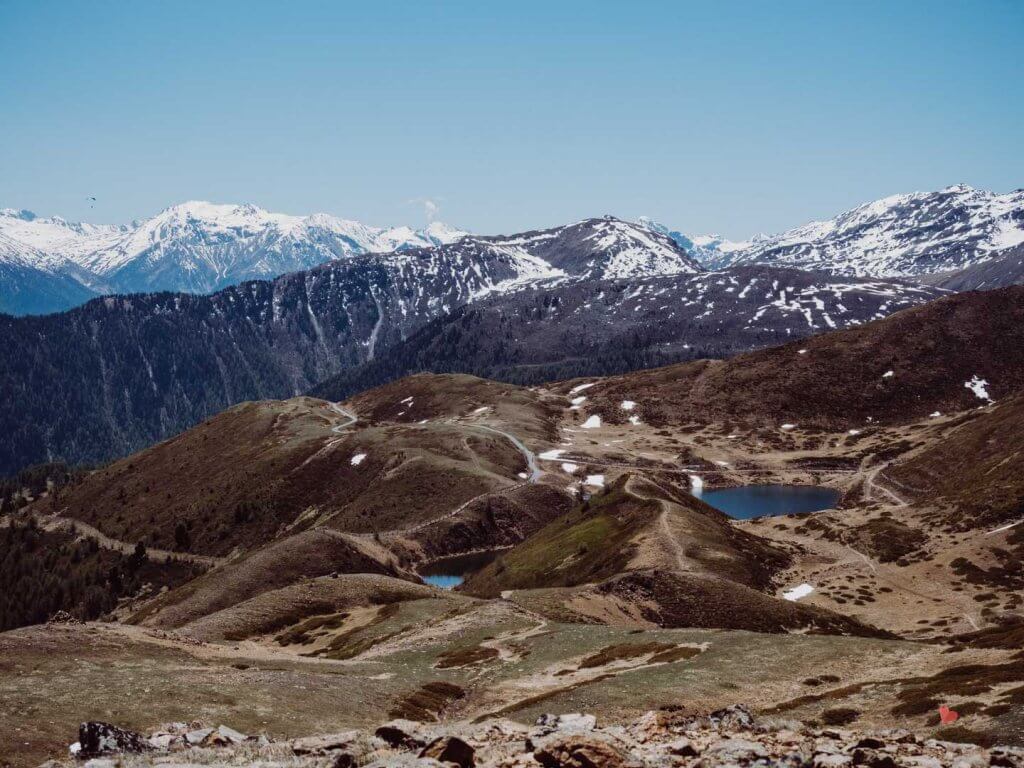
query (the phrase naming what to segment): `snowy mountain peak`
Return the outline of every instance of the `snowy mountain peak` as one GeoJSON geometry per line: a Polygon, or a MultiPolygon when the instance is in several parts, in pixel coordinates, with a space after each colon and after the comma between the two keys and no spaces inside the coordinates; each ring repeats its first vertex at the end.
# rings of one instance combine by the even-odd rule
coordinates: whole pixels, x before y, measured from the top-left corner
{"type": "Polygon", "coordinates": [[[266,278],[309,268],[330,260],[363,254],[442,245],[457,240],[467,233],[437,221],[422,231],[408,227],[378,228],[320,213],[305,217],[271,212],[254,204],[224,204],[192,199],[166,208],[153,217],[122,226],[70,223],[59,217],[40,218],[30,212],[7,208],[0,211],[0,231],[12,244],[0,256],[11,261],[10,251],[20,249],[19,262],[62,278],[71,277],[89,291],[100,293],[169,290],[205,293],[249,279],[266,278]]]}
{"type": "Polygon", "coordinates": [[[37,218],[36,214],[30,210],[24,209],[2,208],[0,211],[0,217],[16,218],[25,221],[31,221],[37,218]]]}
{"type": "Polygon", "coordinates": [[[853,276],[908,277],[962,269],[994,258],[1002,251],[1024,242],[1024,191],[1001,194],[957,184],[938,191],[894,195],[860,205],[831,219],[813,222],[776,235],[728,245],[723,241],[694,239],[695,243],[712,252],[703,262],[714,268],[740,264],[762,263],[824,271],[853,276]]]}
{"type": "Polygon", "coordinates": [[[485,238],[466,238],[526,252],[568,275],[607,278],[622,278],[699,272],[700,267],[685,249],[669,236],[641,224],[629,222],[612,216],[588,219],[565,226],[508,236],[485,238]]]}

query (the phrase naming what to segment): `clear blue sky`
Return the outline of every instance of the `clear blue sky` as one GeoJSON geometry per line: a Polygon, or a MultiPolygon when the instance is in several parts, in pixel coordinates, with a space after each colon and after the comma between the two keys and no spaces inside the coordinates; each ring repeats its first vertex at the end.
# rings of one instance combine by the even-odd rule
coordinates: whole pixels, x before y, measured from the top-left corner
{"type": "Polygon", "coordinates": [[[606,213],[627,217],[647,215],[689,232],[718,231],[734,237],[787,228],[891,193],[938,188],[960,182],[1004,192],[1024,185],[1024,1],[941,2],[553,2],[227,2],[64,2],[0,0],[0,205],[94,221],[126,221],[187,199],[253,203],[292,214],[323,211],[375,224],[424,223],[424,200],[437,201],[440,219],[480,232],[506,232],[606,213]]]}

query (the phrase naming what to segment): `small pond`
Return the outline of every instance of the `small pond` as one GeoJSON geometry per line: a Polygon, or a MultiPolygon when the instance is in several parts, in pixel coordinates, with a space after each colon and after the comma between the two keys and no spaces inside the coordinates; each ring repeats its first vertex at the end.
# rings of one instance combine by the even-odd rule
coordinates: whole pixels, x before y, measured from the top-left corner
{"type": "Polygon", "coordinates": [[[464,554],[442,558],[421,566],[418,570],[418,574],[425,583],[445,589],[451,589],[460,584],[471,574],[481,569],[493,561],[500,552],[497,550],[464,554]]]}
{"type": "Polygon", "coordinates": [[[839,490],[826,487],[795,485],[750,485],[695,492],[694,494],[710,505],[736,519],[749,519],[759,517],[816,512],[834,507],[843,494],[839,490]]]}

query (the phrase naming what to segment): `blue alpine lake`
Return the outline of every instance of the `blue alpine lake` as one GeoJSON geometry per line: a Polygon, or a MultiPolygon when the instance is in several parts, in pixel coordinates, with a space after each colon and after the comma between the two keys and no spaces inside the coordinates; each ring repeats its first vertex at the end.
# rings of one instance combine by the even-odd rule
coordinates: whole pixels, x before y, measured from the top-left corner
{"type": "Polygon", "coordinates": [[[750,485],[703,491],[694,495],[735,519],[749,519],[766,516],[807,513],[833,508],[842,496],[841,491],[825,487],[797,485],[750,485]]]}
{"type": "Polygon", "coordinates": [[[470,575],[486,566],[498,556],[498,550],[493,551],[475,552],[438,559],[422,566],[418,570],[418,574],[425,583],[445,589],[452,589],[460,584],[470,575]]]}

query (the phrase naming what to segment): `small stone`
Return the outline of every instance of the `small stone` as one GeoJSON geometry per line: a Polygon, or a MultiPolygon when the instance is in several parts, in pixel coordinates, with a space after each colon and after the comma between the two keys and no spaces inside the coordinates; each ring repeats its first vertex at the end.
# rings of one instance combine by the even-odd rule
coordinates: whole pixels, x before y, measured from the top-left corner
{"type": "Polygon", "coordinates": [[[332,751],[346,749],[358,739],[359,731],[347,731],[334,734],[297,738],[289,744],[296,755],[321,754],[332,751]]]}
{"type": "Polygon", "coordinates": [[[218,734],[229,743],[234,744],[240,744],[245,742],[248,740],[247,736],[225,725],[220,725],[217,730],[218,734]]]}
{"type": "Polygon", "coordinates": [[[853,755],[853,764],[870,768],[897,768],[896,762],[890,755],[882,754],[870,749],[855,749],[853,755]]]}
{"type": "Polygon", "coordinates": [[[822,737],[834,740],[847,740],[850,738],[850,734],[845,731],[837,729],[826,729],[819,732],[822,737]]]}
{"type": "Polygon", "coordinates": [[[757,742],[738,738],[731,738],[714,742],[703,751],[705,756],[714,755],[717,759],[732,762],[744,762],[751,761],[768,756],[768,751],[763,745],[757,742]]]}
{"type": "Polygon", "coordinates": [[[412,754],[404,753],[406,754],[398,754],[375,760],[363,766],[363,768],[448,768],[434,759],[428,758],[420,758],[412,754]]]}
{"type": "Polygon", "coordinates": [[[99,722],[85,722],[80,725],[79,732],[79,742],[80,748],[76,755],[81,758],[98,757],[109,754],[126,753],[140,753],[150,748],[143,735],[107,723],[99,722]]]}
{"type": "Polygon", "coordinates": [[[355,757],[348,753],[343,752],[335,757],[331,765],[331,768],[356,768],[357,764],[355,757]]]}
{"type": "Polygon", "coordinates": [[[679,738],[667,744],[666,749],[668,753],[677,756],[686,757],[697,756],[699,752],[688,738],[679,738]]]}
{"type": "Polygon", "coordinates": [[[830,753],[819,753],[813,756],[812,764],[817,768],[840,768],[851,764],[853,760],[851,756],[842,754],[830,753]]]}
{"type": "Polygon", "coordinates": [[[1013,747],[1000,745],[993,748],[990,753],[990,765],[1000,768],[1024,768],[1024,749],[1013,747]]]}
{"type": "Polygon", "coordinates": [[[179,740],[179,736],[171,733],[156,733],[149,737],[148,743],[153,749],[167,751],[175,741],[179,740]]]}
{"type": "Polygon", "coordinates": [[[421,758],[426,757],[435,759],[443,763],[453,763],[462,768],[471,768],[475,765],[474,754],[474,749],[464,741],[454,736],[444,736],[436,739],[426,746],[419,754],[421,758]]]}
{"type": "Polygon", "coordinates": [[[548,740],[533,752],[533,757],[545,768],[626,768],[633,763],[619,747],[609,742],[587,735],[578,734],[557,737],[548,740]]]}
{"type": "Polygon", "coordinates": [[[418,749],[425,746],[424,742],[408,733],[404,727],[394,723],[379,727],[375,732],[375,736],[394,748],[418,749]]]}
{"type": "Polygon", "coordinates": [[[185,735],[186,742],[191,746],[201,746],[212,733],[214,732],[212,728],[201,728],[194,730],[189,730],[185,735]]]}
{"type": "Polygon", "coordinates": [[[881,732],[887,741],[894,742],[898,744],[915,744],[919,743],[917,736],[911,731],[904,729],[891,729],[881,732]]]}
{"type": "Polygon", "coordinates": [[[741,704],[737,704],[711,713],[708,717],[712,724],[721,728],[735,729],[750,728],[754,722],[754,718],[747,707],[741,704]]]}
{"type": "Polygon", "coordinates": [[[775,732],[775,737],[778,742],[790,745],[799,743],[803,741],[803,738],[801,734],[795,730],[786,728],[775,732]]]}
{"type": "Polygon", "coordinates": [[[886,744],[879,739],[871,737],[866,737],[861,739],[854,745],[854,749],[870,749],[874,750],[883,748],[886,744]]]}
{"type": "Polygon", "coordinates": [[[597,721],[594,715],[574,713],[566,714],[544,714],[537,719],[536,724],[551,731],[575,732],[592,731],[596,726],[597,721]]]}
{"type": "Polygon", "coordinates": [[[986,768],[991,765],[989,756],[982,753],[963,756],[958,757],[952,761],[951,768],[986,768]]]}

